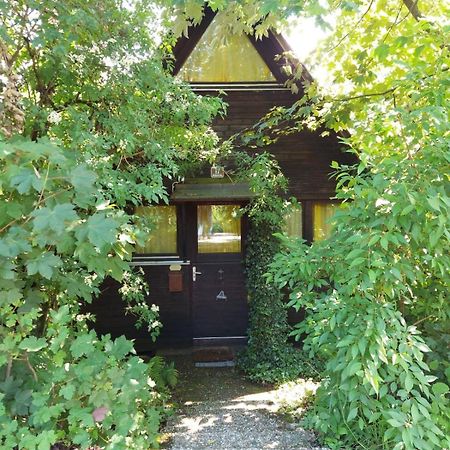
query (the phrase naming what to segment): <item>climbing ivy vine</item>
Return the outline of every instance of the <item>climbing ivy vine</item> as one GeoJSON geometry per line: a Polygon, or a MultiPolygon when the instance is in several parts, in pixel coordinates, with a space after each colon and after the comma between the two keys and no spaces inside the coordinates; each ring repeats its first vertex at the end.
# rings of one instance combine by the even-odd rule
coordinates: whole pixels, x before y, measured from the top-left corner
{"type": "Polygon", "coordinates": [[[255,196],[244,210],[248,214],[249,224],[246,246],[245,266],[247,289],[249,300],[249,314],[248,345],[240,360],[240,364],[250,378],[257,381],[270,382],[287,376],[286,358],[288,330],[287,313],[283,300],[283,294],[273,284],[267,283],[264,277],[268,266],[279,249],[279,243],[273,234],[281,231],[283,220],[284,203],[281,196],[286,189],[286,181],[274,159],[267,152],[256,156],[240,155],[240,176],[249,181],[250,189],[255,196]]]}
{"type": "Polygon", "coordinates": [[[280,251],[280,242],[276,235],[283,232],[285,216],[292,204],[287,198],[287,181],[274,157],[261,149],[257,152],[245,150],[245,137],[239,133],[223,144],[217,160],[225,158],[228,164],[235,165],[234,174],[235,179],[247,182],[253,197],[241,212],[248,217],[249,227],[245,244],[245,269],[249,308],[248,344],[245,350],[240,354],[239,364],[250,379],[257,382],[272,383],[295,379],[300,373],[309,377],[317,377],[318,373],[313,364],[307,362],[303,353],[294,348],[288,340],[290,329],[287,319],[286,295],[273,282],[268,282],[266,272],[275,255],[280,251]]]}

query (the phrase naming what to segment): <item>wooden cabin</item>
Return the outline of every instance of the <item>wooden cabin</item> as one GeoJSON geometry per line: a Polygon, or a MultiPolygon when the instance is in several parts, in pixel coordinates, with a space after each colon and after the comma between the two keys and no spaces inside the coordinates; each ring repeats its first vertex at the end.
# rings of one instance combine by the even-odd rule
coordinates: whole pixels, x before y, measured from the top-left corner
{"type": "MultiPolygon", "coordinates": [[[[148,302],[159,306],[163,330],[158,342],[162,345],[228,344],[245,342],[247,330],[248,309],[243,266],[247,226],[246,218],[237,216],[236,211],[249,200],[249,188],[242,184],[225,183],[225,179],[211,179],[209,173],[202,177],[174,184],[169,205],[138,208],[137,213],[150,215],[157,219],[157,226],[147,244],[134,259],[133,265],[142,267],[150,287],[148,302]]],[[[221,137],[226,138],[252,125],[273,107],[291,105],[301,94],[294,95],[285,85],[286,77],[276,56],[291,50],[281,35],[271,32],[260,40],[248,35],[228,35],[220,15],[208,9],[202,22],[189,30],[188,37],[181,37],[174,49],[175,61],[174,74],[190,83],[195,91],[203,95],[222,95],[228,106],[228,116],[216,120],[213,127],[221,137]]],[[[321,137],[319,133],[305,131],[284,137],[266,149],[275,156],[289,181],[289,194],[298,198],[300,207],[286,212],[286,231],[292,235],[301,236],[308,241],[324,238],[329,232],[328,218],[332,215],[335,206],[330,198],[334,197],[335,183],[330,177],[332,161],[351,163],[354,159],[347,153],[343,152],[336,136],[321,137]]],[[[153,345],[146,330],[136,330],[132,316],[125,315],[115,282],[106,283],[101,299],[93,304],[93,312],[97,312],[96,330],[117,336],[123,334],[136,340],[138,350],[148,350],[153,345]]],[[[303,79],[311,77],[305,69],[303,79]]]]}

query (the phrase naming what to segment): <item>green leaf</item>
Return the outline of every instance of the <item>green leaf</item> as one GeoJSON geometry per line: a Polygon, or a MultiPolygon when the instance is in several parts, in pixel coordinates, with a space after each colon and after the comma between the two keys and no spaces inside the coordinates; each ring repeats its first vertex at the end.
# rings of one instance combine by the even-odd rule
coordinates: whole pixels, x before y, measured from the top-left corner
{"type": "Polygon", "coordinates": [[[97,213],[90,217],[87,221],[87,235],[90,242],[94,245],[100,248],[104,246],[113,244],[116,240],[116,235],[119,224],[114,220],[105,216],[105,214],[101,213],[97,213]]]}
{"type": "Polygon", "coordinates": [[[36,178],[35,173],[30,169],[22,169],[18,174],[11,178],[11,186],[17,189],[20,194],[25,194],[29,192],[36,178]]]}
{"type": "Polygon", "coordinates": [[[87,355],[93,352],[95,348],[94,343],[96,342],[96,338],[95,333],[91,332],[90,333],[79,335],[71,345],[70,348],[72,354],[74,358],[78,358],[83,355],[87,355]]]}
{"type": "Polygon", "coordinates": [[[352,261],[349,267],[350,268],[360,265],[365,262],[366,259],[363,257],[358,257],[352,261]]]}
{"type": "Polygon", "coordinates": [[[27,293],[27,294],[21,306],[19,307],[18,312],[22,314],[26,313],[30,311],[35,308],[38,308],[40,304],[44,301],[44,298],[43,293],[37,290],[32,290],[27,293]]]}
{"type": "Polygon", "coordinates": [[[57,438],[57,434],[52,430],[48,430],[46,431],[42,431],[38,434],[37,438],[39,442],[37,449],[38,450],[49,450],[54,443],[56,442],[57,438]]]}
{"type": "Polygon", "coordinates": [[[33,336],[25,338],[19,345],[19,349],[25,350],[29,352],[36,352],[40,350],[45,347],[46,347],[46,340],[43,338],[38,338],[34,336],[33,336]]]}
{"type": "Polygon", "coordinates": [[[379,58],[380,60],[384,60],[388,56],[390,48],[391,47],[387,44],[382,44],[375,49],[375,53],[379,58]]]}
{"type": "Polygon", "coordinates": [[[83,165],[78,165],[72,172],[70,178],[71,183],[77,191],[83,192],[87,191],[89,192],[93,190],[95,181],[96,181],[96,177],[95,173],[89,170],[83,165]]]}
{"type": "Polygon", "coordinates": [[[133,352],[133,346],[131,341],[125,338],[127,337],[123,336],[120,336],[114,340],[111,346],[110,353],[118,359],[120,359],[124,357],[130,353],[133,352]]]}
{"type": "Polygon", "coordinates": [[[380,240],[380,235],[378,234],[376,234],[370,238],[367,245],[369,246],[369,247],[373,245],[380,240]]]}
{"type": "Polygon", "coordinates": [[[67,384],[60,389],[60,393],[66,400],[70,400],[72,399],[75,392],[75,387],[74,385],[69,383],[70,384],[67,384]]]}
{"type": "Polygon", "coordinates": [[[417,342],[415,345],[420,351],[426,353],[431,351],[429,347],[424,343],[422,342],[417,342]]]}
{"type": "Polygon", "coordinates": [[[401,272],[396,268],[394,266],[390,271],[397,279],[401,280],[402,278],[401,272]]]}
{"type": "Polygon", "coordinates": [[[28,275],[33,275],[38,273],[44,277],[44,278],[51,279],[53,274],[54,268],[61,266],[62,262],[60,257],[48,252],[40,254],[36,259],[30,260],[26,263],[28,275]]]}
{"type": "Polygon", "coordinates": [[[9,261],[2,261],[2,263],[0,266],[0,278],[2,278],[5,280],[12,280],[16,278],[16,274],[15,270],[16,268],[15,264],[9,261]]]}
{"type": "Polygon", "coordinates": [[[74,206],[71,204],[65,203],[56,205],[53,209],[47,207],[41,208],[33,212],[32,215],[34,217],[33,224],[33,231],[38,232],[49,229],[54,231],[57,235],[63,233],[67,222],[72,222],[78,219],[78,216],[74,210],[74,206]]]}
{"type": "Polygon", "coordinates": [[[404,426],[404,423],[397,421],[399,420],[393,419],[388,419],[387,422],[392,426],[397,428],[400,427],[404,426]]]}
{"type": "Polygon", "coordinates": [[[408,392],[410,392],[413,387],[414,384],[412,376],[408,373],[407,372],[405,379],[405,384],[404,382],[405,388],[408,392]]]}
{"type": "Polygon", "coordinates": [[[0,239],[0,256],[8,257],[11,256],[11,249],[6,240],[2,239],[0,239]]]}
{"type": "Polygon", "coordinates": [[[411,204],[411,205],[406,206],[402,211],[400,215],[403,216],[407,215],[408,214],[415,209],[415,206],[411,204]]]}
{"type": "Polygon", "coordinates": [[[349,422],[353,420],[357,415],[358,411],[358,407],[355,407],[351,409],[347,417],[347,422],[349,422]]]}
{"type": "Polygon", "coordinates": [[[427,200],[431,207],[437,211],[440,211],[440,204],[439,197],[427,197],[427,200]]]}
{"type": "Polygon", "coordinates": [[[358,256],[365,252],[364,251],[363,249],[356,248],[358,249],[354,249],[351,251],[349,253],[345,258],[347,260],[353,259],[358,256]]]}
{"type": "Polygon", "coordinates": [[[447,393],[448,391],[449,393],[449,386],[447,386],[447,384],[440,382],[438,382],[432,385],[432,390],[435,395],[442,395],[447,393]]]}
{"type": "MultiPolygon", "coordinates": [[[[351,376],[355,374],[360,370],[362,366],[360,362],[356,361],[354,361],[348,366],[347,370],[348,376],[351,376]]],[[[357,348],[356,346],[355,348],[357,348]]]]}

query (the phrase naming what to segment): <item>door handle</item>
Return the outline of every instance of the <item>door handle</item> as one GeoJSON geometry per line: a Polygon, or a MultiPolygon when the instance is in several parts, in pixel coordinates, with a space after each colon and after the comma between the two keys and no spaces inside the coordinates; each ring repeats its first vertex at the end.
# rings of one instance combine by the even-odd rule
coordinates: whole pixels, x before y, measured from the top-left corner
{"type": "Polygon", "coordinates": [[[203,273],[196,270],[196,266],[193,266],[192,269],[192,278],[194,282],[196,281],[197,277],[197,275],[201,275],[203,273]]]}

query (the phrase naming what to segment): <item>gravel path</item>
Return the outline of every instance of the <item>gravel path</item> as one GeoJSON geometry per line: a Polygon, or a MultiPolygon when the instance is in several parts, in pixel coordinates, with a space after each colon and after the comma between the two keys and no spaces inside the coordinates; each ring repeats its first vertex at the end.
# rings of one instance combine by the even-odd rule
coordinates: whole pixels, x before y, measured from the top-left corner
{"type": "Polygon", "coordinates": [[[179,383],[175,396],[179,408],[174,416],[169,419],[164,431],[167,442],[162,448],[173,450],[236,450],[240,449],[255,450],[266,449],[289,450],[321,450],[316,445],[313,434],[285,421],[275,414],[277,407],[277,393],[269,387],[264,387],[250,383],[234,368],[196,368],[189,357],[167,357],[174,360],[180,373],[179,383]]]}

